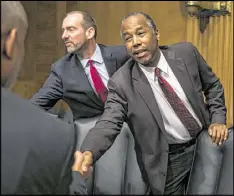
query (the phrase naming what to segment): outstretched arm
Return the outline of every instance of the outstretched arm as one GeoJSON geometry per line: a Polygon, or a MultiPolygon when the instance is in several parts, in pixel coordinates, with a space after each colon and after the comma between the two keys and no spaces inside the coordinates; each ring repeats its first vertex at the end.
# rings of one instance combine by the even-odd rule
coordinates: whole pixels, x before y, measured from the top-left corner
{"type": "Polygon", "coordinates": [[[126,99],[122,91],[121,86],[117,82],[110,78],[108,85],[109,90],[107,100],[105,104],[105,109],[103,114],[99,120],[93,128],[89,132],[85,138],[81,146],[81,151],[83,152],[87,151],[91,152],[94,164],[113,144],[115,139],[120,132],[123,124],[126,118],[127,112],[127,104],[126,99]]]}

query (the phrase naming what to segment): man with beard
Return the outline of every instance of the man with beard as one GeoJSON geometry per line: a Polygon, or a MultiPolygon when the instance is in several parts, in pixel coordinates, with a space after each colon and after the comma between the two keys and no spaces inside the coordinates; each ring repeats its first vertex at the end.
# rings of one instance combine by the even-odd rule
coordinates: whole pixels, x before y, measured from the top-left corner
{"type": "Polygon", "coordinates": [[[184,194],[191,166],[196,139],[199,133],[203,130],[208,132],[214,145],[221,145],[228,138],[228,131],[226,127],[226,108],[224,98],[224,90],[222,85],[216,76],[195,47],[191,43],[183,42],[162,47],[158,47],[159,33],[154,22],[147,14],[140,12],[128,14],[122,21],[121,28],[121,34],[128,52],[132,58],[112,76],[108,84],[109,91],[103,115],[92,129],[88,133],[81,146],[84,158],[83,169],[84,172],[100,158],[112,145],[116,137],[120,132],[123,124],[126,120],[130,128],[135,140],[135,147],[138,163],[143,177],[148,184],[151,190],[154,195],[171,194],[184,194]],[[205,96],[205,101],[204,103],[203,91],[205,96]]]}
{"type": "Polygon", "coordinates": [[[81,118],[85,118],[97,116],[102,114],[104,110],[104,104],[106,100],[107,90],[107,83],[109,79],[129,58],[124,46],[106,46],[96,43],[97,31],[96,23],[91,16],[84,12],[78,11],[73,11],[75,12],[68,13],[62,24],[62,38],[66,46],[68,54],[63,57],[52,65],[51,73],[42,88],[32,97],[31,102],[43,109],[48,110],[56,104],[58,100],[63,99],[70,107],[73,113],[74,120],[81,118]]]}

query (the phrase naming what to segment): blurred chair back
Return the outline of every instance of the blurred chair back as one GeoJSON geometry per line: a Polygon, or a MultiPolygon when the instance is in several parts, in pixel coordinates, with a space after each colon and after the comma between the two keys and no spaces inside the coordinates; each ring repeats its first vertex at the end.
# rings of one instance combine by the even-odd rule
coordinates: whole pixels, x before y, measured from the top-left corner
{"type": "MultiPolygon", "coordinates": [[[[123,127],[120,134],[117,137],[114,143],[111,147],[96,163],[91,177],[87,181],[88,193],[94,195],[98,194],[107,195],[143,195],[147,193],[147,187],[142,179],[141,174],[136,158],[136,154],[134,148],[134,140],[131,132],[126,123],[124,123],[123,127]]],[[[89,131],[95,124],[99,117],[91,118],[81,119],[75,120],[75,124],[77,131],[77,149],[80,149],[81,144],[83,140],[89,131]]]]}

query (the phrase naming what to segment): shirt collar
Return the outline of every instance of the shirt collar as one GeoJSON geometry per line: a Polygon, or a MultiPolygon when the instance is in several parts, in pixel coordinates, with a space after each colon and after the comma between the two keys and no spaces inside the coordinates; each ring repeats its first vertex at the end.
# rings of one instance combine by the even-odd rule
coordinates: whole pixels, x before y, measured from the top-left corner
{"type": "Polygon", "coordinates": [[[99,46],[97,45],[99,44],[96,44],[96,48],[94,53],[90,59],[82,59],[79,55],[78,58],[85,69],[86,65],[87,67],[88,60],[92,59],[91,60],[100,64],[103,63],[103,60],[101,51],[99,46]]]}

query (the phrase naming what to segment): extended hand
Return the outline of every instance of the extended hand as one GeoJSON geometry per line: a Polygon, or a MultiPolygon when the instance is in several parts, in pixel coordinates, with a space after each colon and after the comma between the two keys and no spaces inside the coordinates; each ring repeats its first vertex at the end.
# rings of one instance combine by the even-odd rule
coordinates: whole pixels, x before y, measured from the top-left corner
{"type": "Polygon", "coordinates": [[[218,145],[220,145],[227,139],[228,135],[228,130],[226,126],[227,125],[215,123],[213,124],[211,124],[208,130],[208,132],[211,137],[213,144],[218,145]]]}
{"type": "Polygon", "coordinates": [[[74,155],[74,159],[75,159],[74,163],[72,167],[72,171],[76,171],[81,173],[84,178],[87,179],[90,175],[93,169],[94,168],[90,165],[86,170],[87,171],[83,171],[82,168],[82,164],[84,164],[88,161],[85,159],[87,159],[86,155],[85,155],[79,151],[76,151],[74,155]]]}
{"type": "Polygon", "coordinates": [[[84,152],[83,153],[84,159],[82,165],[82,171],[85,173],[89,171],[93,164],[93,156],[91,152],[90,151],[86,151],[84,152]]]}

